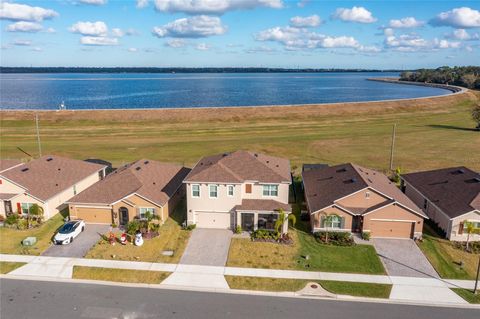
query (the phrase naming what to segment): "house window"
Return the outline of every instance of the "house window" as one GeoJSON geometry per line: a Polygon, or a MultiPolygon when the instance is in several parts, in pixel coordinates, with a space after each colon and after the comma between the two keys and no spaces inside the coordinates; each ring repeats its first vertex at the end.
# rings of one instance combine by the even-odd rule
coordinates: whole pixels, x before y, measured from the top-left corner
{"type": "Polygon", "coordinates": [[[365,194],[365,198],[368,199],[370,199],[370,192],[366,192],[365,194]]]}
{"type": "Polygon", "coordinates": [[[200,185],[196,184],[193,184],[192,187],[192,197],[196,197],[196,198],[200,197],[200,185]]]}
{"type": "Polygon", "coordinates": [[[475,229],[480,229],[480,221],[470,221],[475,229]]]}
{"type": "Polygon", "coordinates": [[[29,214],[30,208],[35,204],[29,203],[23,203],[22,202],[21,207],[22,214],[29,214]]]}
{"type": "Polygon", "coordinates": [[[245,193],[250,194],[252,193],[252,184],[246,184],[245,187],[245,193]]]}
{"type": "Polygon", "coordinates": [[[217,198],[218,196],[218,185],[209,185],[209,197],[212,198],[217,198]]]}
{"type": "Polygon", "coordinates": [[[233,197],[234,195],[234,186],[232,185],[228,185],[227,188],[227,192],[228,196],[233,197]]]}
{"type": "Polygon", "coordinates": [[[337,229],[341,229],[342,217],[338,216],[329,216],[328,221],[324,216],[323,223],[323,227],[326,228],[337,229]]]}
{"type": "Polygon", "coordinates": [[[155,208],[151,207],[140,207],[138,210],[138,214],[141,220],[142,219],[146,219],[146,215],[148,211],[152,215],[156,214],[155,213],[155,208]]]}
{"type": "Polygon", "coordinates": [[[275,228],[275,224],[278,219],[278,214],[259,214],[258,217],[258,229],[261,229],[272,230],[275,228]]]}
{"type": "Polygon", "coordinates": [[[278,185],[263,185],[263,196],[278,196],[278,185]]]}

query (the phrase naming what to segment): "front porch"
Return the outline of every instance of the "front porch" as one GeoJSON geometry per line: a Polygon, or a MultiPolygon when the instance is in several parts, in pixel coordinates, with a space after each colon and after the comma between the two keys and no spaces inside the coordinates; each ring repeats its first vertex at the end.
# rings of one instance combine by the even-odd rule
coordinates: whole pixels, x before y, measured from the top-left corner
{"type": "Polygon", "coordinates": [[[241,227],[242,231],[252,232],[258,230],[267,230],[274,231],[275,229],[275,225],[283,211],[285,220],[281,233],[288,233],[288,214],[290,214],[292,210],[290,205],[271,200],[243,200],[241,205],[239,205],[234,208],[235,220],[235,228],[241,227]]]}

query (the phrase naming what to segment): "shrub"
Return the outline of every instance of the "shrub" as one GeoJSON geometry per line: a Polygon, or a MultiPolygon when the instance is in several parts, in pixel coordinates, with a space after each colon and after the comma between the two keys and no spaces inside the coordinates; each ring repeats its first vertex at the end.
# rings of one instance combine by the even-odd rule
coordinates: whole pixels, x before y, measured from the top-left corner
{"type": "Polygon", "coordinates": [[[242,232],[242,227],[239,225],[238,224],[235,228],[234,232],[237,234],[241,234],[242,232]]]}
{"type": "Polygon", "coordinates": [[[9,214],[5,220],[5,224],[8,225],[16,225],[18,221],[19,217],[19,215],[17,214],[10,214],[10,216],[9,214]]]}
{"type": "Polygon", "coordinates": [[[19,230],[23,230],[27,229],[28,225],[28,221],[25,219],[19,219],[17,222],[17,227],[19,230]]]}
{"type": "Polygon", "coordinates": [[[115,223],[112,223],[111,226],[112,228],[116,228],[119,226],[115,223]]]}
{"type": "Polygon", "coordinates": [[[191,224],[187,226],[186,225],[185,230],[191,231],[195,229],[196,228],[196,224],[191,224]]]}
{"type": "Polygon", "coordinates": [[[369,231],[366,231],[362,232],[362,239],[368,241],[369,241],[371,237],[371,233],[369,231]]]}
{"type": "Polygon", "coordinates": [[[272,240],[277,241],[280,237],[280,233],[276,231],[267,230],[259,229],[260,230],[253,231],[251,234],[251,239],[254,240],[272,240]]]}
{"type": "MultiPolygon", "coordinates": [[[[350,232],[328,232],[328,244],[336,245],[341,246],[350,246],[354,244],[354,242],[350,232]]],[[[314,232],[314,236],[318,242],[325,243],[327,243],[327,232],[324,231],[314,232]]]]}
{"type": "Polygon", "coordinates": [[[126,228],[126,232],[130,235],[134,236],[136,232],[140,229],[140,222],[137,220],[135,219],[127,223],[126,228]]]}

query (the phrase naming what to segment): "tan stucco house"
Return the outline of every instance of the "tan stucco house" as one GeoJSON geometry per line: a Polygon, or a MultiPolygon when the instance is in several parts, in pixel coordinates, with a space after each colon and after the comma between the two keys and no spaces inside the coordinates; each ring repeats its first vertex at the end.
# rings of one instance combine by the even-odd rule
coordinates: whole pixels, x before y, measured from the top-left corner
{"type": "Polygon", "coordinates": [[[384,175],[376,171],[353,164],[342,164],[336,166],[315,168],[303,171],[302,175],[307,207],[310,214],[311,228],[313,232],[327,230],[331,231],[364,232],[370,232],[371,238],[418,238],[422,236],[423,221],[426,216],[401,190],[384,175]]]}
{"type": "Polygon", "coordinates": [[[110,174],[104,179],[93,185],[68,201],[71,219],[83,219],[88,223],[125,225],[134,218],[144,218],[147,211],[160,217],[161,222],[165,221],[185,194],[183,180],[191,170],[180,165],[168,164],[146,159],[142,159],[119,168],[110,174]]]}
{"type": "Polygon", "coordinates": [[[106,166],[58,156],[47,155],[26,163],[8,160],[0,160],[0,215],[5,215],[13,212],[26,214],[33,204],[38,204],[43,208],[45,221],[67,207],[65,202],[74,196],[103,178],[105,174],[105,170],[106,166]]]}
{"type": "MultiPolygon", "coordinates": [[[[187,224],[195,224],[200,228],[234,229],[237,225],[246,231],[261,229],[273,230],[281,208],[287,215],[292,212],[289,203],[289,188],[291,184],[290,160],[246,151],[236,151],[236,152],[220,154],[203,158],[197,163],[185,180],[187,196],[187,224]]],[[[288,230],[288,224],[284,223],[283,233],[288,230]]]]}
{"type": "MultiPolygon", "coordinates": [[[[480,230],[480,174],[465,167],[454,167],[449,168],[406,174],[402,175],[402,189],[408,197],[418,205],[429,217],[434,222],[445,232],[448,239],[458,241],[464,241],[468,238],[463,226],[465,221],[472,222],[477,230],[480,230]]],[[[478,233],[470,236],[470,240],[480,240],[480,236],[478,233]]]]}

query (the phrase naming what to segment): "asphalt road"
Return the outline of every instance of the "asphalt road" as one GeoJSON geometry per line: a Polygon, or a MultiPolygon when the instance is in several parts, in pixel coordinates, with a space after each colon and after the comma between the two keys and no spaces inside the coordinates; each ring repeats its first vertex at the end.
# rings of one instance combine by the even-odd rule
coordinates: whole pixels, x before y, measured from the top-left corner
{"type": "Polygon", "coordinates": [[[480,318],[480,310],[387,304],[328,300],[320,300],[258,296],[181,291],[157,289],[120,287],[89,284],[47,282],[0,279],[1,300],[0,318],[7,319],[36,318],[40,319],[107,318],[144,319],[149,318],[160,318],[164,319],[175,318],[241,319],[250,318],[272,319],[291,318],[317,318],[342,319],[347,318],[364,319],[387,318],[391,319],[400,318],[422,319],[426,318],[445,319],[458,318],[467,319],[480,318]]]}

